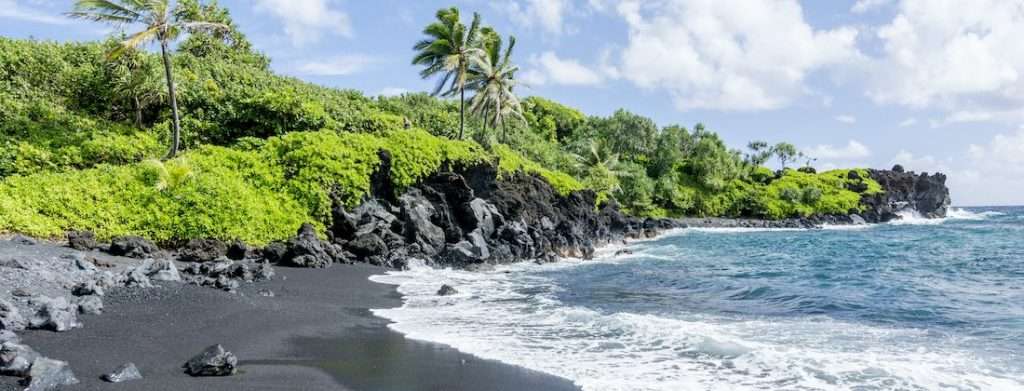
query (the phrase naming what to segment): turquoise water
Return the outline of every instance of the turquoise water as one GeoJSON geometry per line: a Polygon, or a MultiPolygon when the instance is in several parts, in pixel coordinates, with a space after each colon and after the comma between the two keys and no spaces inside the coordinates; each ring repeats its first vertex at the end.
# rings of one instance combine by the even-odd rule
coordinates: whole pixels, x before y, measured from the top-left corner
{"type": "Polygon", "coordinates": [[[942,220],[910,219],[904,223],[810,231],[722,230],[681,230],[655,240],[627,245],[632,254],[613,255],[618,248],[606,249],[604,257],[594,261],[567,260],[554,265],[516,265],[483,274],[421,268],[377,278],[397,285],[406,298],[405,307],[376,312],[397,322],[391,326],[411,337],[444,343],[468,352],[570,378],[590,390],[1024,390],[1024,242],[1024,208],[971,208],[954,210],[953,218],[942,220]],[[455,284],[461,294],[440,299],[432,294],[440,283],[455,284]]]}

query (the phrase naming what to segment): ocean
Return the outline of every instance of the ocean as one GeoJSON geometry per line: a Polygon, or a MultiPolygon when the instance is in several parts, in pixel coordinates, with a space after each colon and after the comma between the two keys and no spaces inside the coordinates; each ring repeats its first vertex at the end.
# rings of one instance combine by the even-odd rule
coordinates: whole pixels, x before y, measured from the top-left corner
{"type": "Polygon", "coordinates": [[[410,338],[446,344],[467,353],[568,378],[587,390],[1024,390],[1024,207],[952,209],[949,219],[925,220],[911,216],[892,224],[804,230],[680,229],[655,239],[602,249],[593,261],[567,259],[551,264],[520,263],[482,272],[432,269],[414,261],[410,270],[372,277],[374,281],[397,285],[405,304],[399,308],[374,310],[375,314],[393,321],[390,327],[410,338]],[[452,284],[460,293],[443,297],[435,294],[441,284],[452,284]]]}

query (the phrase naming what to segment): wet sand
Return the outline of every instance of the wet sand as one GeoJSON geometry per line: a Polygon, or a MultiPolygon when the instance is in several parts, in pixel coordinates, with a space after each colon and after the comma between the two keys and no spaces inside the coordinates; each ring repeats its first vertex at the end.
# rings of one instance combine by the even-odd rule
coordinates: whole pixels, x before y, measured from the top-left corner
{"type": "MultiPolygon", "coordinates": [[[[388,321],[373,316],[368,309],[401,306],[401,298],[392,286],[373,283],[366,278],[382,271],[376,267],[339,265],[325,270],[278,268],[274,281],[242,287],[237,295],[195,286],[170,285],[150,290],[117,289],[104,299],[105,314],[81,317],[86,327],[61,334],[39,331],[22,333],[24,341],[46,356],[67,361],[82,383],[68,390],[393,390],[579,390],[569,381],[533,371],[467,355],[441,345],[410,340],[386,327],[388,321]],[[184,374],[180,365],[207,346],[220,343],[240,359],[239,375],[222,378],[193,378],[184,374]],[[103,383],[98,376],[128,361],[136,363],[145,379],[121,384],[103,383]],[[258,294],[259,289],[268,289],[276,295],[268,298],[258,294]]],[[[0,378],[0,389],[15,388],[11,378],[0,378]]]]}

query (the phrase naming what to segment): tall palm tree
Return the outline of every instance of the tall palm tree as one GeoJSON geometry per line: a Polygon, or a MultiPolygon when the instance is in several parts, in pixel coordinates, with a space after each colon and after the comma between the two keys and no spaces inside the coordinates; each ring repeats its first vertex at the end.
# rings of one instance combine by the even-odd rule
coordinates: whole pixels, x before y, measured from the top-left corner
{"type": "Polygon", "coordinates": [[[466,88],[477,91],[470,104],[470,112],[483,118],[485,129],[488,125],[496,129],[500,126],[502,130],[503,142],[507,143],[506,123],[508,118],[517,119],[525,122],[520,101],[513,91],[516,84],[515,75],[519,68],[511,63],[511,54],[516,42],[515,37],[510,37],[508,47],[502,50],[502,41],[499,35],[490,28],[484,28],[481,33],[484,52],[482,56],[473,56],[466,88]]]}
{"type": "Polygon", "coordinates": [[[465,88],[471,58],[480,54],[479,41],[480,15],[474,12],[472,23],[468,29],[461,21],[459,10],[455,7],[440,9],[435,16],[437,20],[426,27],[423,32],[428,38],[422,40],[413,47],[417,52],[412,61],[413,65],[421,65],[426,67],[419,74],[425,79],[438,75],[442,75],[431,95],[443,93],[444,97],[458,95],[460,99],[460,125],[459,138],[463,139],[465,120],[465,88]]]}
{"type": "Polygon", "coordinates": [[[116,58],[122,55],[127,49],[136,48],[151,42],[158,42],[160,45],[172,114],[172,139],[168,157],[173,159],[180,147],[180,118],[177,103],[172,64],[170,58],[169,45],[184,32],[229,30],[227,25],[194,20],[188,13],[177,12],[171,0],[77,0],[73,10],[67,16],[111,24],[116,26],[143,25],[143,29],[127,36],[120,46],[109,53],[110,58],[116,58]]]}

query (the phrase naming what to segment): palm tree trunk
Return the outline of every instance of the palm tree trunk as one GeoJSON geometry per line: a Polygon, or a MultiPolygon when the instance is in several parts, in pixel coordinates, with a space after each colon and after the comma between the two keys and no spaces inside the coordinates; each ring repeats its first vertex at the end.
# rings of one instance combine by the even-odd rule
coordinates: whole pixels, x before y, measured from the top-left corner
{"type": "Polygon", "coordinates": [[[174,158],[180,147],[180,123],[175,88],[172,71],[172,64],[169,57],[167,41],[161,37],[161,49],[169,95],[172,112],[172,127],[171,132],[172,140],[170,149],[167,158],[174,158]]]}
{"type": "Polygon", "coordinates": [[[463,140],[464,131],[465,109],[465,88],[460,86],[460,125],[459,140],[463,140]]]}
{"type": "Polygon", "coordinates": [[[140,101],[138,97],[134,95],[133,100],[135,116],[135,121],[136,127],[140,129],[143,127],[142,122],[143,122],[142,117],[142,110],[140,101]]]}

